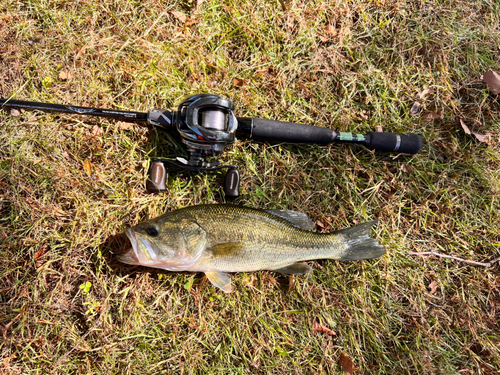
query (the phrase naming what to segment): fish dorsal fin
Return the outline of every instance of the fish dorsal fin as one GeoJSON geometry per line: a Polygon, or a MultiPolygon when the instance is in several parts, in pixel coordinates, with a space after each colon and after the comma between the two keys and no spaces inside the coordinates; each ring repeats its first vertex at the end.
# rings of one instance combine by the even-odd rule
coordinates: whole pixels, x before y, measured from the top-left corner
{"type": "Polygon", "coordinates": [[[205,272],[205,274],[213,285],[219,288],[226,293],[230,293],[232,289],[231,282],[231,278],[230,274],[223,272],[211,271],[205,272]]]}
{"type": "Polygon", "coordinates": [[[285,267],[277,269],[273,269],[272,271],[281,273],[286,274],[295,275],[304,274],[312,272],[312,268],[306,264],[304,263],[297,262],[285,267]]]}
{"type": "Polygon", "coordinates": [[[279,217],[287,221],[294,226],[300,229],[307,230],[314,230],[316,227],[310,218],[305,214],[301,212],[290,210],[267,210],[267,212],[271,214],[279,217]]]}

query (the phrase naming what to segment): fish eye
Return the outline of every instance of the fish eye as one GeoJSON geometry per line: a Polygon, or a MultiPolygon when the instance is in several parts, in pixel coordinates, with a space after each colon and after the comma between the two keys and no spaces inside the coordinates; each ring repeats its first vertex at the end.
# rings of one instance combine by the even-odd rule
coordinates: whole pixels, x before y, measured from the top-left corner
{"type": "Polygon", "coordinates": [[[147,229],[148,236],[149,235],[153,237],[155,237],[159,235],[159,232],[157,228],[153,226],[152,226],[147,229]]]}

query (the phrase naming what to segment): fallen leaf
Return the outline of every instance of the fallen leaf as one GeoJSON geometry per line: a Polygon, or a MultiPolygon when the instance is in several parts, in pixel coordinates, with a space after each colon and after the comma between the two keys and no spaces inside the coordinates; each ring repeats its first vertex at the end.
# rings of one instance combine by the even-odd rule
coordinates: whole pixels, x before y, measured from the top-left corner
{"type": "Polygon", "coordinates": [[[412,172],[413,168],[407,164],[403,163],[400,167],[401,170],[406,173],[409,174],[412,172]]]}
{"type": "Polygon", "coordinates": [[[204,1],[205,0],[197,0],[196,8],[199,8],[202,4],[204,1]]]}
{"type": "Polygon", "coordinates": [[[424,87],[424,90],[420,93],[418,95],[420,99],[424,99],[426,95],[431,94],[435,93],[434,92],[434,90],[433,90],[428,87],[424,87]]]}
{"type": "Polygon", "coordinates": [[[185,23],[187,19],[187,17],[184,13],[176,11],[172,11],[171,14],[180,21],[180,22],[185,23]]]}
{"type": "Polygon", "coordinates": [[[89,159],[87,159],[83,162],[83,166],[85,173],[89,176],[93,175],[92,174],[92,165],[89,159]]]}
{"type": "Polygon", "coordinates": [[[126,130],[130,129],[133,125],[132,123],[121,121],[120,121],[116,123],[116,127],[122,130],[126,130]]]}
{"type": "Polygon", "coordinates": [[[315,321],[314,320],[312,326],[313,330],[323,333],[325,333],[331,336],[336,336],[337,334],[333,331],[330,329],[326,327],[321,325],[315,321]]]}
{"type": "Polygon", "coordinates": [[[242,79],[237,78],[233,78],[233,81],[234,85],[239,86],[240,86],[240,87],[245,85],[245,81],[242,79]]]}
{"type": "Polygon", "coordinates": [[[470,135],[471,134],[472,134],[470,130],[463,120],[463,119],[460,118],[460,123],[465,133],[470,135]]]}
{"type": "Polygon", "coordinates": [[[328,24],[325,29],[325,32],[328,34],[332,35],[336,35],[337,33],[337,32],[334,26],[330,24],[328,24]]]}
{"type": "Polygon", "coordinates": [[[410,110],[410,114],[411,116],[415,116],[419,113],[421,106],[422,105],[418,102],[415,102],[410,110]]]}
{"type": "Polygon", "coordinates": [[[317,221],[317,224],[319,227],[324,229],[325,227],[325,223],[324,225],[321,221],[317,221]]]}
{"type": "Polygon", "coordinates": [[[98,137],[103,135],[103,131],[102,128],[96,125],[94,125],[91,132],[92,136],[97,137],[98,137]]]}
{"type": "Polygon", "coordinates": [[[59,79],[60,79],[64,81],[68,81],[73,79],[73,77],[70,71],[69,70],[67,71],[61,71],[59,75],[59,79]]]}
{"type": "Polygon", "coordinates": [[[496,95],[500,94],[500,75],[494,71],[490,70],[483,74],[482,79],[488,87],[492,93],[496,95]]]}
{"type": "Polygon", "coordinates": [[[485,135],[474,132],[473,133],[465,123],[463,119],[460,118],[459,120],[462,127],[462,128],[466,134],[470,135],[474,135],[475,138],[480,142],[488,144],[490,143],[490,134],[487,134],[485,135]]]}
{"type": "Polygon", "coordinates": [[[323,35],[318,35],[318,36],[320,40],[320,41],[324,43],[329,41],[329,38],[322,36],[323,35]]]}
{"type": "Polygon", "coordinates": [[[488,134],[484,135],[476,133],[473,133],[477,140],[483,143],[485,143],[489,144],[490,140],[490,135],[488,134]]]}
{"type": "Polygon", "coordinates": [[[13,116],[18,117],[16,116],[20,116],[21,112],[17,109],[16,108],[12,108],[10,111],[10,115],[13,116]]]}
{"type": "Polygon", "coordinates": [[[428,48],[426,44],[423,44],[419,49],[417,52],[417,55],[422,56],[428,55],[427,54],[428,50],[428,48]]]}
{"type": "Polygon", "coordinates": [[[437,119],[441,118],[442,114],[438,111],[432,111],[434,112],[430,112],[424,115],[424,119],[431,120],[437,119]]]}
{"type": "Polygon", "coordinates": [[[343,353],[340,354],[339,363],[340,365],[343,369],[346,375],[353,375],[354,371],[354,363],[350,357],[343,353]]]}
{"type": "Polygon", "coordinates": [[[438,288],[438,284],[434,279],[428,286],[429,289],[430,287],[430,293],[431,295],[435,295],[436,292],[438,288]]]}
{"type": "Polygon", "coordinates": [[[383,132],[382,126],[378,125],[375,127],[375,131],[378,132],[383,132]]]}

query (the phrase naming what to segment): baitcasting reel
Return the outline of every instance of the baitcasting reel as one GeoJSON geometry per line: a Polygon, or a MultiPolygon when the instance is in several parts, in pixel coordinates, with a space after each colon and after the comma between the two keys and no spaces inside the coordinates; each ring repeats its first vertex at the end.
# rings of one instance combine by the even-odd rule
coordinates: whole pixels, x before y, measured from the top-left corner
{"type": "Polygon", "coordinates": [[[127,121],[146,122],[163,130],[177,130],[188,151],[189,159],[180,158],[172,159],[156,159],[152,162],[149,179],[146,185],[149,192],[167,191],[166,178],[168,170],[211,171],[228,168],[223,189],[227,197],[237,197],[240,178],[237,167],[228,165],[221,166],[218,162],[207,162],[204,158],[221,154],[226,146],[233,143],[236,135],[257,140],[292,143],[309,143],[325,145],[335,142],[359,143],[371,150],[416,154],[421,150],[423,143],[421,136],[416,134],[399,134],[384,132],[371,132],[365,135],[346,132],[336,132],[328,128],[308,125],[256,118],[237,118],[234,114],[234,104],[229,100],[213,94],[202,94],[189,97],[179,105],[177,112],[159,109],[151,109],[148,113],[72,106],[12,100],[0,99],[0,106],[26,109],[110,117],[127,121]]]}
{"type": "Polygon", "coordinates": [[[189,154],[189,159],[179,158],[175,160],[165,159],[156,159],[152,162],[146,187],[149,192],[167,191],[166,180],[167,170],[172,169],[186,170],[195,172],[204,171],[211,171],[228,168],[225,178],[224,189],[226,197],[237,197],[239,193],[239,183],[240,179],[239,172],[236,166],[222,166],[217,162],[208,162],[204,159],[209,156],[215,156],[223,153],[225,146],[234,142],[238,121],[234,113],[234,105],[230,100],[211,94],[202,94],[189,97],[179,105],[177,113],[161,110],[150,110],[147,115],[147,122],[154,126],[167,129],[175,126],[181,137],[182,141],[186,146],[189,154]]]}

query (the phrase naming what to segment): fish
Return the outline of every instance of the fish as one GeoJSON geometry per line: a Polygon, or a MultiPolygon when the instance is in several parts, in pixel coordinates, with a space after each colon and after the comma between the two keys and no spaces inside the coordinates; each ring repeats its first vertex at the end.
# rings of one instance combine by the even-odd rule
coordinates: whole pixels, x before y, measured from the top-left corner
{"type": "Polygon", "coordinates": [[[313,271],[310,266],[302,262],[319,259],[329,259],[343,261],[365,260],[379,257],[385,254],[385,247],[370,235],[370,230],[378,221],[371,221],[330,233],[318,233],[314,231],[315,225],[307,215],[301,212],[289,210],[266,210],[228,204],[207,204],[191,206],[170,212],[156,218],[148,220],[126,230],[126,234],[132,247],[116,257],[120,262],[172,271],[203,272],[212,284],[228,294],[232,290],[230,273],[268,270],[291,275],[302,275],[313,271]]]}

